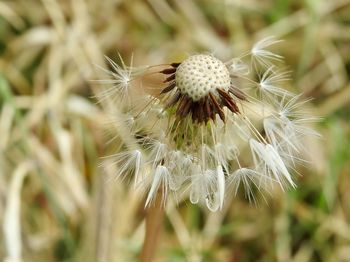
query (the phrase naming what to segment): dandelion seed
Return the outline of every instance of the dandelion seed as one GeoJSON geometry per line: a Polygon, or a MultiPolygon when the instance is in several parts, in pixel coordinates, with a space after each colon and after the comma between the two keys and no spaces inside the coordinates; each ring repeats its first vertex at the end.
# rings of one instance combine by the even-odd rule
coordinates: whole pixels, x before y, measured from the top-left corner
{"type": "Polygon", "coordinates": [[[273,66],[267,69],[263,74],[259,80],[258,88],[263,95],[271,99],[271,96],[277,96],[284,97],[289,96],[293,98],[294,94],[284,89],[279,86],[282,82],[289,80],[289,72],[285,72],[275,71],[275,67],[273,66]]]}
{"type": "Polygon", "coordinates": [[[192,160],[190,156],[186,155],[181,151],[177,150],[173,151],[170,151],[164,161],[164,165],[168,166],[169,172],[174,173],[173,177],[174,183],[170,185],[170,189],[174,191],[177,191],[188,178],[189,178],[191,174],[192,160]]]}
{"type": "Polygon", "coordinates": [[[101,67],[100,68],[109,75],[112,79],[104,80],[100,80],[101,83],[110,85],[110,87],[102,92],[99,93],[99,97],[100,101],[113,97],[113,98],[124,99],[129,96],[129,88],[130,82],[132,78],[132,67],[128,68],[125,65],[121,57],[119,58],[122,62],[122,66],[120,66],[110,59],[111,58],[106,57],[107,60],[112,67],[112,71],[107,70],[101,67]]]}
{"type": "Polygon", "coordinates": [[[255,44],[251,50],[252,62],[255,63],[259,64],[265,67],[270,67],[273,63],[275,61],[282,61],[283,57],[268,50],[267,49],[267,48],[280,42],[282,41],[280,40],[275,39],[275,37],[271,36],[272,37],[267,37],[259,41],[255,44]]]}
{"type": "Polygon", "coordinates": [[[227,181],[227,187],[232,189],[235,195],[237,195],[239,189],[242,185],[246,198],[250,201],[255,202],[254,187],[259,191],[266,191],[267,188],[266,185],[272,182],[271,178],[252,169],[245,168],[238,169],[228,176],[227,181]]]}
{"type": "Polygon", "coordinates": [[[223,198],[221,198],[223,193],[221,187],[223,182],[218,180],[222,177],[221,170],[219,175],[217,172],[219,170],[214,170],[210,169],[202,171],[200,166],[194,166],[193,171],[194,175],[191,176],[191,184],[190,201],[194,204],[201,203],[199,202],[205,203],[210,210],[214,212],[218,210],[222,205],[223,198]]]}
{"type": "Polygon", "coordinates": [[[137,150],[126,150],[111,156],[109,157],[113,159],[113,164],[118,166],[118,172],[115,177],[122,177],[124,180],[126,174],[131,173],[135,174],[134,175],[135,183],[136,185],[140,180],[141,182],[141,172],[140,168],[142,165],[143,159],[141,151],[136,149],[137,150]]]}
{"type": "Polygon", "coordinates": [[[308,101],[302,101],[300,94],[289,99],[285,97],[281,99],[275,108],[275,112],[270,116],[264,119],[263,123],[266,134],[268,138],[278,150],[282,154],[288,154],[289,158],[293,162],[302,151],[307,151],[303,143],[302,138],[307,136],[310,137],[319,137],[318,133],[308,126],[311,123],[319,121],[319,118],[309,117],[303,106],[308,101]]]}
{"type": "Polygon", "coordinates": [[[162,165],[158,165],[154,170],[154,174],[152,180],[150,189],[145,203],[145,208],[153,202],[155,198],[157,193],[161,193],[163,197],[163,204],[165,204],[165,200],[168,194],[168,192],[169,188],[173,187],[174,182],[172,176],[166,167],[162,165]],[[161,188],[160,192],[158,192],[159,188],[161,188]]]}
{"type": "Polygon", "coordinates": [[[288,186],[295,187],[292,174],[296,163],[302,161],[301,151],[304,137],[316,133],[305,125],[313,119],[304,116],[301,107],[305,102],[292,93],[283,89],[280,85],[289,78],[288,74],[277,69],[272,63],[283,58],[266,49],[280,41],[271,37],[258,42],[249,53],[237,58],[232,58],[226,62],[208,54],[198,54],[190,56],[182,62],[165,65],[143,67],[139,69],[118,65],[111,61],[116,90],[114,95],[119,96],[117,105],[130,120],[123,126],[136,141],[129,145],[130,139],[125,142],[127,149],[113,156],[119,169],[117,177],[135,176],[135,184],[143,189],[146,195],[145,206],[151,205],[157,194],[161,194],[164,205],[171,192],[176,194],[189,192],[189,198],[192,203],[204,205],[213,212],[223,208],[228,187],[233,187],[236,194],[239,187],[243,187],[248,199],[255,201],[254,191],[269,191],[273,185],[279,185],[284,191],[288,186]],[[145,80],[149,76],[156,75],[164,77],[150,88],[145,80]],[[131,94],[141,88],[143,92],[137,92],[143,99],[135,99],[132,94],[129,99],[122,99],[126,94],[131,94]],[[253,63],[261,64],[263,68],[253,68],[249,66],[253,63]],[[260,92],[245,87],[252,85],[258,87],[260,92]],[[260,74],[261,78],[257,82],[253,79],[260,74]]]}
{"type": "Polygon", "coordinates": [[[236,58],[237,59],[233,59],[230,65],[229,69],[231,74],[236,75],[248,75],[250,72],[249,66],[240,59],[236,58]]]}
{"type": "Polygon", "coordinates": [[[273,176],[275,180],[279,183],[283,190],[285,183],[286,185],[285,179],[291,186],[296,187],[292,180],[291,176],[284,163],[277,151],[271,144],[264,144],[255,140],[256,139],[250,139],[250,147],[252,152],[254,163],[257,168],[257,170],[261,172],[270,176],[273,176]]]}

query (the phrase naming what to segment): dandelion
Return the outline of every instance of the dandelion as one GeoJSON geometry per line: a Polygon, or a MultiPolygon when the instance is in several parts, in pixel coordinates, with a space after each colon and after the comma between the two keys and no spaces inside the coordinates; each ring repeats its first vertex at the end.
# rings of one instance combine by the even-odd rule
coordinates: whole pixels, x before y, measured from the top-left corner
{"type": "MultiPolygon", "coordinates": [[[[283,58],[267,49],[280,41],[273,38],[266,38],[257,43],[250,52],[225,62],[209,54],[193,54],[181,62],[138,68],[126,67],[123,61],[121,67],[108,58],[112,69],[109,73],[113,79],[105,82],[113,84],[113,89],[107,89],[108,98],[121,104],[116,105],[127,117],[123,126],[133,142],[127,140],[122,150],[111,157],[118,168],[117,177],[133,176],[135,186],[144,190],[146,198],[145,207],[150,206],[158,195],[161,195],[163,205],[171,195],[188,194],[191,203],[204,205],[213,212],[222,209],[230,187],[236,194],[241,187],[248,199],[254,200],[253,192],[270,191],[272,186],[277,185],[284,191],[288,186],[295,187],[292,170],[296,162],[302,161],[303,141],[305,136],[317,134],[306,125],[316,119],[305,116],[301,108],[306,102],[301,100],[301,96],[284,89],[280,84],[288,79],[288,73],[278,70],[272,63],[283,58]],[[157,78],[150,84],[146,83],[149,77],[157,78]]],[[[122,139],[124,134],[119,134],[122,139]]]]}

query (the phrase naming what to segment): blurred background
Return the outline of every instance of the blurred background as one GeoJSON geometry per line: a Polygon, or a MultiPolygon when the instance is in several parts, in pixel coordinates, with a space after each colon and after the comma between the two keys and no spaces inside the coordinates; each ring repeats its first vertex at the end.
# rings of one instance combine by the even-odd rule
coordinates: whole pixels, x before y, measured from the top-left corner
{"type": "Polygon", "coordinates": [[[105,54],[118,62],[118,51],[126,62],[134,55],[134,65],[148,65],[181,61],[187,54],[197,52],[211,52],[220,57],[232,57],[248,50],[256,41],[270,35],[285,40],[273,49],[286,58],[286,67],[292,71],[292,90],[312,98],[311,107],[322,120],[315,127],[322,135],[322,139],[310,144],[311,165],[298,169],[302,176],[295,178],[299,188],[270,196],[254,205],[239,194],[222,212],[211,213],[186,201],[176,207],[169,205],[155,261],[350,261],[350,18],[350,0],[199,0],[150,0],[146,1],[128,0],[0,0],[0,222],[2,229],[0,236],[0,259],[12,261],[137,261],[144,235],[144,199],[118,182],[105,182],[114,171],[99,168],[100,159],[107,154],[106,145],[107,122],[109,118],[93,96],[102,88],[92,80],[107,78],[96,65],[106,66],[105,54]]]}

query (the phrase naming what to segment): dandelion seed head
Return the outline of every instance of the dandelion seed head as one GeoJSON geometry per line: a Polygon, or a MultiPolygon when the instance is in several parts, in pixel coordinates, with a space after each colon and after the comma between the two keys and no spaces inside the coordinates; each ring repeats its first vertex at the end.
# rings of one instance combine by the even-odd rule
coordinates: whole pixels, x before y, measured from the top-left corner
{"type": "Polygon", "coordinates": [[[109,60],[114,72],[108,74],[115,78],[108,82],[118,90],[107,89],[106,98],[112,93],[118,96],[118,103],[114,103],[116,111],[121,110],[119,114],[128,116],[124,123],[120,138],[126,144],[120,152],[112,156],[115,163],[118,167],[117,177],[133,176],[136,185],[141,187],[146,195],[145,206],[151,205],[159,192],[164,204],[169,195],[187,192],[192,203],[204,205],[211,211],[222,210],[229,186],[236,193],[239,188],[244,190],[247,199],[255,201],[254,192],[270,191],[273,185],[277,185],[283,190],[296,186],[293,175],[296,163],[303,162],[303,138],[317,134],[305,124],[316,120],[307,116],[301,107],[306,103],[300,96],[284,89],[281,85],[289,79],[289,73],[279,69],[273,62],[279,61],[283,58],[267,49],[280,41],[270,37],[259,41],[250,51],[239,57],[232,58],[228,61],[222,61],[212,55],[200,54],[190,56],[183,61],[164,65],[145,67],[141,70],[133,69],[124,65],[120,66],[109,60]],[[163,80],[152,93],[134,91],[141,88],[150,89],[143,80],[147,75],[162,74],[163,80]],[[142,95],[140,100],[122,98],[131,97],[133,93],[142,95]]]}

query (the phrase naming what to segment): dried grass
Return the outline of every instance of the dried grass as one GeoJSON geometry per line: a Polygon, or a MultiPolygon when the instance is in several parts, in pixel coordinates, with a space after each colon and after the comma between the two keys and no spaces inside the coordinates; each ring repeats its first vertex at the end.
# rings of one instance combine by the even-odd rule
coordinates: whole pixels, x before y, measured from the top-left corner
{"type": "MultiPolygon", "coordinates": [[[[349,26],[350,0],[322,1],[235,1],[185,0],[173,1],[153,0],[145,1],[41,0],[0,1],[0,222],[3,226],[3,233],[0,239],[0,257],[10,261],[129,261],[136,258],[142,244],[144,231],[144,213],[142,200],[138,194],[108,180],[115,173],[114,168],[102,169],[97,166],[101,156],[107,154],[105,131],[117,134],[121,127],[117,125],[106,125],[110,118],[93,97],[102,88],[90,80],[107,78],[95,65],[105,65],[104,54],[115,58],[118,51],[127,59],[133,52],[137,64],[149,64],[180,60],[187,53],[208,51],[222,57],[238,53],[263,36],[274,35],[285,40],[280,49],[294,73],[295,88],[314,98],[312,110],[325,118],[319,129],[323,136],[322,142],[310,142],[312,161],[311,169],[302,169],[298,189],[283,196],[277,192],[268,202],[255,206],[246,202],[243,197],[236,198],[220,213],[211,214],[185,202],[176,207],[170,203],[167,212],[167,221],[156,261],[172,260],[245,261],[251,260],[280,261],[347,261],[350,256],[350,206],[349,202],[350,172],[350,120],[349,51],[350,37],[349,26]]],[[[117,148],[123,137],[118,137],[114,142],[117,148]]]]}

